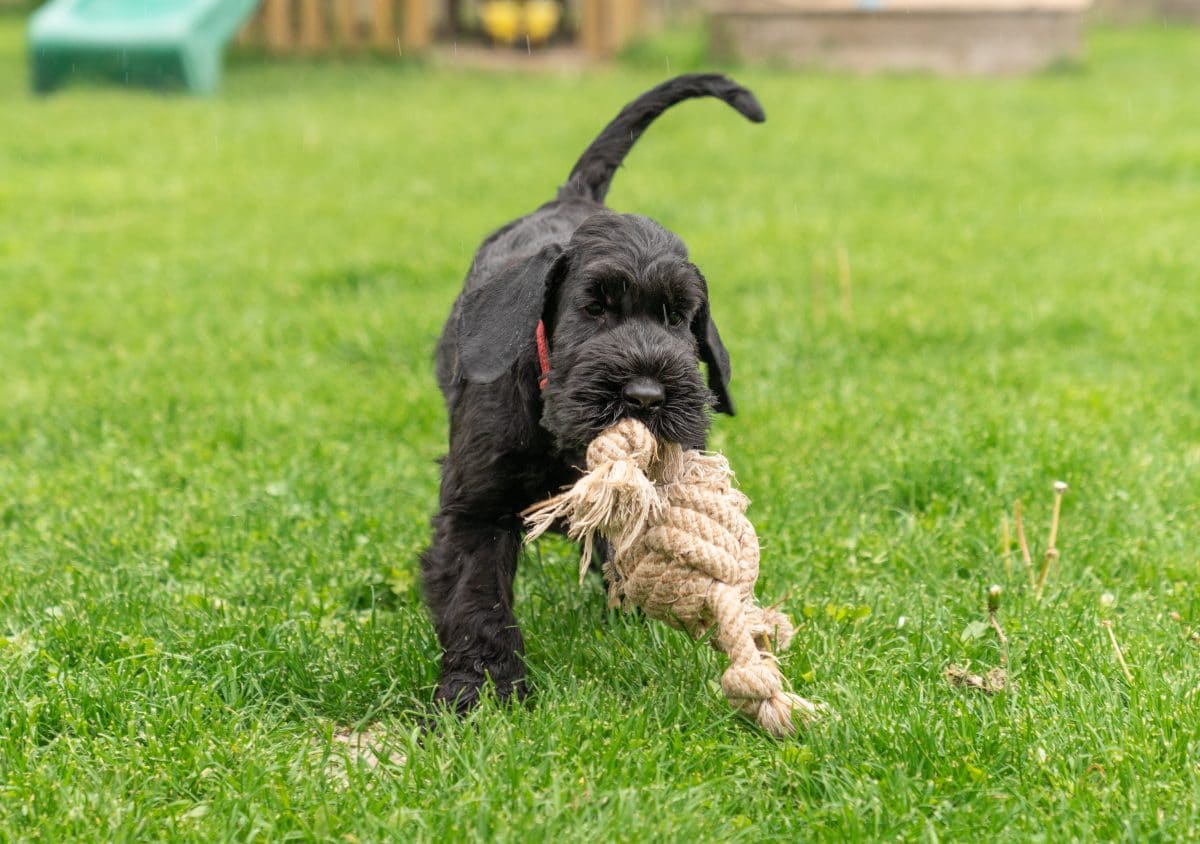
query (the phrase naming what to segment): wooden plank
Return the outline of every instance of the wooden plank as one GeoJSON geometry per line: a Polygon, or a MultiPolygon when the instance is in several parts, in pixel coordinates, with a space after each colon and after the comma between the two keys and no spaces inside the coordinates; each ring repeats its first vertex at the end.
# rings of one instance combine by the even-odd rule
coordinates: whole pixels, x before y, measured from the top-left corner
{"type": "Polygon", "coordinates": [[[616,54],[639,31],[641,16],[641,0],[584,0],[580,25],[580,40],[586,52],[594,58],[607,58],[616,54]]]}
{"type": "Polygon", "coordinates": [[[337,41],[341,48],[355,48],[360,46],[354,0],[335,0],[334,16],[337,41]]]}
{"type": "Polygon", "coordinates": [[[599,57],[603,55],[603,4],[606,0],[583,0],[579,36],[585,50],[591,57],[599,57]]]}
{"type": "Polygon", "coordinates": [[[264,17],[264,32],[267,49],[273,52],[286,52],[292,45],[290,4],[289,0],[265,0],[264,17]]]}
{"type": "MultiPolygon", "coordinates": [[[[261,44],[272,53],[285,54],[294,52],[323,53],[335,48],[356,49],[370,45],[373,49],[391,52],[401,47],[420,51],[432,43],[435,0],[367,0],[367,4],[361,11],[356,0],[264,0],[261,9],[238,38],[241,43],[261,44]],[[398,3],[402,5],[403,21],[396,21],[398,3]]],[[[593,24],[589,32],[598,33],[609,15],[604,9],[612,3],[624,3],[630,0],[583,0],[593,24]]]]}
{"type": "Polygon", "coordinates": [[[392,0],[372,0],[372,18],[371,22],[372,32],[372,44],[376,49],[389,51],[397,49],[395,32],[394,11],[392,0]]]}
{"type": "Polygon", "coordinates": [[[641,0],[625,0],[626,8],[626,28],[624,32],[620,43],[617,47],[622,48],[631,40],[637,36],[641,29],[643,19],[642,15],[643,7],[641,0]]]}
{"type": "Polygon", "coordinates": [[[301,49],[307,52],[318,52],[327,46],[326,30],[321,0],[300,0],[300,22],[299,45],[301,49]]]}
{"type": "Polygon", "coordinates": [[[858,0],[724,0],[710,6],[710,10],[727,13],[782,15],[797,13],[806,13],[824,9],[837,12],[854,11],[890,11],[895,12],[918,11],[961,11],[969,13],[992,11],[1038,11],[1049,10],[1084,11],[1090,4],[1090,0],[890,0],[867,7],[858,0]]]}
{"type": "Polygon", "coordinates": [[[1059,9],[991,11],[895,10],[885,6],[867,11],[856,8],[839,12],[826,8],[788,14],[730,13],[714,9],[710,21],[714,54],[722,58],[776,62],[797,66],[833,68],[857,73],[915,71],[949,74],[1016,74],[1040,70],[1059,60],[1075,58],[1081,49],[1082,11],[1070,12],[1059,9]]]}
{"type": "Polygon", "coordinates": [[[261,7],[243,26],[236,36],[235,43],[241,46],[253,46],[262,42],[262,12],[261,7]]]}
{"type": "Polygon", "coordinates": [[[628,38],[634,27],[632,19],[633,11],[631,0],[613,0],[610,9],[610,15],[609,40],[606,46],[610,55],[618,52],[628,38]]]}
{"type": "Polygon", "coordinates": [[[405,0],[404,9],[403,32],[403,42],[405,47],[418,50],[428,47],[431,41],[431,5],[430,0],[405,0]]]}

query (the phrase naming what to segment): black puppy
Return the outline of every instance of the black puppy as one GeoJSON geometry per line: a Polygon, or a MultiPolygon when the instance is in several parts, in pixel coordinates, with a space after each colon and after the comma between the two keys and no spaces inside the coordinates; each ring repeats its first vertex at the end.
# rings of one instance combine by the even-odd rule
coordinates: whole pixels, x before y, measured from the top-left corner
{"type": "Polygon", "coordinates": [[[667,81],[628,104],[583,153],[555,200],[491,234],[479,248],[437,346],[437,377],[450,413],[450,447],[443,466],[439,513],[433,518],[434,540],[422,559],[424,588],[443,653],[437,700],[463,711],[474,703],[489,678],[501,698],[523,693],[522,638],[513,613],[513,585],[522,531],[520,511],[577,479],[588,441],[626,415],[638,416],[660,439],[703,447],[712,409],[732,415],[729,358],[710,315],[706,282],[679,238],[645,217],[610,213],[603,203],[613,175],[639,136],[666,108],[691,97],[716,96],[754,122],[764,121],[763,109],[749,91],[717,74],[690,74],[667,81]],[[707,389],[698,371],[701,359],[708,367],[707,389]]]}

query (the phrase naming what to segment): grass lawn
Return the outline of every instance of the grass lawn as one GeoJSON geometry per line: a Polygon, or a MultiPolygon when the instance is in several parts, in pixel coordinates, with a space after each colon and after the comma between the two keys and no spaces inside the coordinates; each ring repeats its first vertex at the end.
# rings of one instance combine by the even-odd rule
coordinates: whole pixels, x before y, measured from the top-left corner
{"type": "Polygon", "coordinates": [[[783,604],[801,625],[783,669],[798,693],[826,702],[832,714],[794,742],[770,741],[734,717],[716,689],[720,656],[646,619],[606,611],[600,581],[576,585],[574,550],[549,540],[524,557],[517,591],[535,697],[522,709],[492,704],[417,744],[413,724],[432,696],[437,648],[417,590],[417,561],[434,503],[446,421],[432,373],[432,346],[477,242],[493,227],[547,199],[584,146],[621,104],[666,75],[666,50],[645,47],[625,66],[580,76],[501,76],[394,66],[233,63],[220,97],[202,100],[76,87],[44,101],[27,96],[20,18],[0,18],[0,840],[532,840],[1063,839],[1194,840],[1200,833],[1200,648],[1188,636],[1200,623],[1200,134],[1200,40],[1184,29],[1093,33],[1084,64],[1025,80],[859,79],[741,70],[769,113],[756,128],[714,102],[688,103],[654,125],[618,176],[610,204],[654,217],[683,236],[710,280],[715,314],[734,360],[738,418],[717,420],[713,440],[737,469],[765,550],[760,595],[783,604]],[[1061,570],[1035,602],[1019,558],[1006,575],[1000,519],[1021,497],[1036,558],[1044,547],[1054,480],[1070,482],[1060,534],[1061,570]],[[1011,689],[993,697],[948,686],[948,664],[999,665],[997,637],[979,627],[990,583],[1003,583],[1011,689]],[[336,728],[377,721],[404,764],[349,768],[349,788],[325,773],[336,728]],[[1126,681],[1101,621],[1110,619],[1133,676],[1126,681]],[[842,249],[851,268],[847,297],[836,266],[842,249]]]}

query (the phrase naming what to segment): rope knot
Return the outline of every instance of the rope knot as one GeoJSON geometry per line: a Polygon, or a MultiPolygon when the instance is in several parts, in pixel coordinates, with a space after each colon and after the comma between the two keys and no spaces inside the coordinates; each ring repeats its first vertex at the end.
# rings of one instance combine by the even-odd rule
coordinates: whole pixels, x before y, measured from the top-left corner
{"type": "Polygon", "coordinates": [[[729,656],[730,664],[721,681],[729,703],[776,737],[794,734],[793,714],[807,721],[818,713],[814,704],[786,691],[772,649],[786,647],[794,632],[789,618],[774,609],[756,606],[753,593],[759,565],[759,546],[753,527],[744,514],[750,501],[732,486],[732,472],[724,456],[682,450],[677,444],[659,445],[643,423],[627,418],[598,436],[587,448],[587,473],[570,489],[525,511],[529,542],[561,520],[566,520],[569,536],[584,543],[579,575],[582,580],[591,558],[594,538],[601,535],[611,543],[614,554],[604,567],[610,583],[610,604],[641,607],[648,615],[699,637],[715,626],[714,646],[729,656]]]}
{"type": "Polygon", "coordinates": [[[657,453],[657,443],[650,431],[642,424],[632,419],[626,419],[602,433],[590,443],[586,453],[586,458],[588,469],[594,471],[608,463],[629,462],[633,464],[644,473],[648,471],[657,453]]]}

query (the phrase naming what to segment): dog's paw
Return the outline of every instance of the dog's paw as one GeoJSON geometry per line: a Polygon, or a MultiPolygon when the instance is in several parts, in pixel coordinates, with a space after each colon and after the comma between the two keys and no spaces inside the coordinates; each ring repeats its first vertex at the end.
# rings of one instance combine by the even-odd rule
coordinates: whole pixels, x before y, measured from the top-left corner
{"type": "Polygon", "coordinates": [[[498,700],[519,702],[527,696],[528,692],[522,671],[515,672],[497,667],[491,669],[477,662],[472,668],[444,671],[440,679],[434,697],[435,703],[459,714],[464,714],[477,705],[485,688],[490,689],[498,700]]]}

